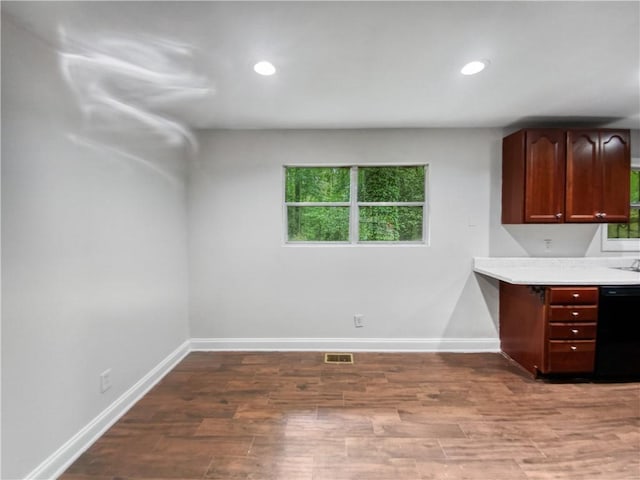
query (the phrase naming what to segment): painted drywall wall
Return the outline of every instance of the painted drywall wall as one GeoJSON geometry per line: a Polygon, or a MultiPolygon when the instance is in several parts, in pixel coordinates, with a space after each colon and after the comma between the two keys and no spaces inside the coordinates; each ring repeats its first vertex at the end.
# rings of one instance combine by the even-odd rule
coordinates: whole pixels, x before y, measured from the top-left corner
{"type": "MultiPolygon", "coordinates": [[[[520,256],[582,257],[587,256],[625,256],[638,257],[639,252],[618,252],[602,251],[601,244],[601,226],[593,224],[570,224],[548,225],[543,224],[527,225],[501,225],[501,153],[492,159],[491,170],[490,245],[490,255],[499,257],[520,256]],[[551,240],[549,247],[544,240],[551,240]]],[[[635,158],[640,158],[640,130],[631,130],[631,155],[635,158]]]]}
{"type": "Polygon", "coordinates": [[[488,255],[491,163],[499,152],[500,130],[470,130],[222,131],[199,132],[200,154],[192,163],[189,189],[190,315],[191,335],[195,338],[386,338],[431,339],[496,337],[496,325],[483,294],[483,280],[472,273],[472,257],[488,255]],[[430,213],[430,246],[286,246],[283,237],[283,164],[367,164],[425,162],[429,164],[428,198],[430,213]],[[365,328],[354,329],[353,314],[364,314],[365,328]]]}
{"type": "Polygon", "coordinates": [[[89,140],[92,133],[84,122],[69,90],[60,77],[56,52],[2,15],[2,433],[2,479],[22,479],[187,339],[186,200],[182,153],[157,141],[149,142],[144,135],[136,135],[137,142],[129,141],[116,129],[108,133],[109,142],[101,147],[89,140]],[[110,367],[113,387],[101,394],[99,374],[110,367]]]}

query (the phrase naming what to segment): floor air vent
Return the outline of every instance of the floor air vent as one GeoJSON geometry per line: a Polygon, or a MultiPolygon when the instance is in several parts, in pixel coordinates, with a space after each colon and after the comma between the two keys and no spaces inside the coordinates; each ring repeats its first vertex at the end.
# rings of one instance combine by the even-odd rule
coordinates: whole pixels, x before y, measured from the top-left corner
{"type": "Polygon", "coordinates": [[[325,353],[325,363],[340,363],[353,364],[353,354],[349,353],[325,353]]]}

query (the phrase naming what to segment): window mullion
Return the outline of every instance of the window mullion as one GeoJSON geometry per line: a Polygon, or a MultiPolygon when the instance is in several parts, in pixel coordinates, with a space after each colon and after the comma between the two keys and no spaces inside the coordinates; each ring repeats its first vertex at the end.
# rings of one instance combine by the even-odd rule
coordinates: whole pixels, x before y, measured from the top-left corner
{"type": "Polygon", "coordinates": [[[294,207],[294,206],[301,207],[350,207],[351,203],[349,202],[286,202],[284,205],[294,207]]]}
{"type": "Polygon", "coordinates": [[[367,206],[378,207],[424,207],[425,202],[358,202],[359,207],[367,206]]]}
{"type": "Polygon", "coordinates": [[[350,242],[353,244],[357,243],[359,238],[359,210],[357,198],[358,198],[358,167],[354,165],[351,169],[350,184],[350,206],[351,204],[350,213],[350,242]]]}

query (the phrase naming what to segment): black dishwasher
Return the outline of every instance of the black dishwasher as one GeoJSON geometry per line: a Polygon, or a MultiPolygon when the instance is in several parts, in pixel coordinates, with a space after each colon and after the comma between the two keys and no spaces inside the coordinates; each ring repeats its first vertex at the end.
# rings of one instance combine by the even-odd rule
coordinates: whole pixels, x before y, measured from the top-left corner
{"type": "Polygon", "coordinates": [[[597,380],[640,380],[640,285],[626,285],[624,286],[601,286],[599,296],[596,348],[594,375],[597,380]]]}

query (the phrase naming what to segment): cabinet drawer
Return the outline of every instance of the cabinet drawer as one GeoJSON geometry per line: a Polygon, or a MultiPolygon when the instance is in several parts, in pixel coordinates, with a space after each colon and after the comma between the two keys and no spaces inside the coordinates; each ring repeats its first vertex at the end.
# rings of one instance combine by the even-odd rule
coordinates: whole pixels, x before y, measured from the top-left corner
{"type": "Polygon", "coordinates": [[[551,323],[549,327],[549,339],[559,340],[563,339],[567,340],[574,339],[594,339],[596,335],[596,323],[551,323]]]}
{"type": "Polygon", "coordinates": [[[548,366],[548,371],[552,373],[584,373],[593,372],[595,356],[595,340],[561,341],[549,341],[548,366]]]}
{"type": "Polygon", "coordinates": [[[550,304],[570,305],[583,304],[597,304],[598,294],[598,287],[549,287],[548,290],[550,304]]]}
{"type": "Polygon", "coordinates": [[[597,306],[564,306],[554,305],[549,307],[549,321],[554,322],[561,322],[565,321],[574,322],[580,322],[582,321],[593,322],[597,321],[597,317],[598,313],[597,306]]]}

